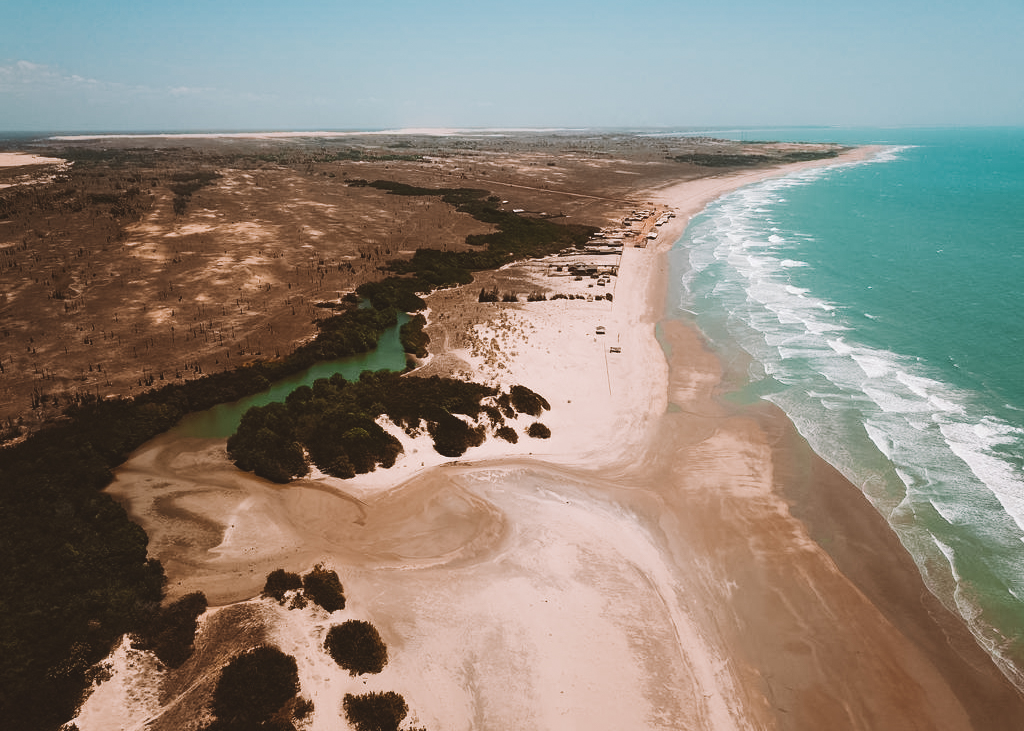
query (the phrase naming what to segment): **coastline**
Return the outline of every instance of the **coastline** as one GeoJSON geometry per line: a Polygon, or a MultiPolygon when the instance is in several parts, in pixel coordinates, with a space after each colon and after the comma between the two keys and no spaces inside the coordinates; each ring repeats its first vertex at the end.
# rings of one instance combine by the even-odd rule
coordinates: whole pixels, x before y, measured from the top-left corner
{"type": "MultiPolygon", "coordinates": [[[[715,356],[707,352],[702,360],[715,376],[694,368],[694,358],[671,354],[705,349],[701,335],[680,321],[663,321],[670,362],[670,402],[683,413],[666,415],[675,427],[664,448],[677,450],[676,463],[692,463],[708,450],[720,461],[746,452],[747,465],[736,465],[733,481],[697,482],[698,499],[721,503],[712,512],[724,520],[717,533],[707,511],[691,525],[694,532],[708,534],[711,554],[740,553],[723,559],[723,574],[742,577],[717,607],[729,606],[734,612],[736,654],[750,657],[781,728],[1016,728],[1024,714],[1022,696],[977,643],[961,618],[948,611],[926,588],[915,562],[864,494],[812,450],[783,411],[767,401],[747,407],[729,407],[715,397],[723,373],[715,356]],[[760,473],[750,467],[751,446],[759,446],[770,454],[760,473]],[[726,448],[705,448],[718,439],[726,448]],[[712,483],[721,493],[708,499],[712,483]]],[[[690,475],[677,483],[692,492],[695,482],[690,475]]],[[[865,157],[876,150],[860,148],[865,157]]]]}
{"type": "MultiPolygon", "coordinates": [[[[410,443],[396,471],[381,471],[353,481],[307,479],[282,490],[230,469],[216,443],[155,440],[123,467],[112,490],[151,535],[151,551],[164,561],[179,593],[201,587],[219,605],[253,597],[272,568],[303,570],[326,555],[341,575],[356,615],[372,618],[395,651],[395,660],[370,689],[399,687],[422,722],[432,728],[556,727],[565,715],[596,728],[1014,728],[1024,703],[962,626],[924,588],[915,567],[866,498],[811,451],[782,412],[768,405],[733,411],[716,399],[721,367],[694,329],[663,319],[668,252],[693,214],[729,190],[823,161],[684,182],[651,193],[651,199],[677,210],[655,247],[624,250],[614,304],[553,301],[486,310],[460,297],[467,321],[478,321],[475,343],[499,341],[491,361],[471,348],[451,348],[455,363],[435,357],[423,370],[467,369],[485,381],[524,384],[549,398],[553,409],[541,418],[554,432],[550,441],[523,440],[515,447],[494,440],[451,465],[410,443]],[[144,483],[171,474],[158,499],[144,483]],[[174,551],[191,529],[193,551],[174,551]],[[608,359],[607,347],[614,339],[622,358],[608,359]]],[[[318,707],[342,693],[345,682],[302,678],[318,707]]],[[[440,292],[429,300],[433,312],[450,314],[457,292],[440,292]]],[[[302,634],[289,615],[278,628],[281,636],[302,634]]],[[[829,165],[872,154],[863,147],[829,165]]]]}
{"type": "MultiPolygon", "coordinates": [[[[717,607],[731,607],[735,624],[735,653],[750,659],[780,728],[1016,728],[1024,714],[1023,697],[978,644],[961,618],[950,613],[926,587],[914,561],[864,494],[811,449],[782,410],[767,401],[747,407],[729,407],[715,397],[723,371],[698,332],[678,321],[663,321],[671,372],[670,401],[680,412],[667,414],[674,427],[664,439],[665,449],[676,449],[676,464],[698,462],[706,451],[722,461],[746,453],[747,464],[737,464],[731,480],[701,481],[688,476],[677,482],[695,499],[720,504],[710,512],[723,520],[716,531],[708,511],[692,522],[692,532],[707,535],[711,554],[736,554],[723,558],[723,574],[746,578],[737,581],[717,607]],[[751,467],[752,446],[769,453],[761,472],[751,467]],[[706,492],[714,485],[720,493],[709,498],[706,492]],[[695,360],[693,351],[706,351],[695,360]]],[[[878,148],[858,148],[859,160],[875,153],[878,148]]],[[[692,499],[679,514],[692,513],[692,499]]]]}

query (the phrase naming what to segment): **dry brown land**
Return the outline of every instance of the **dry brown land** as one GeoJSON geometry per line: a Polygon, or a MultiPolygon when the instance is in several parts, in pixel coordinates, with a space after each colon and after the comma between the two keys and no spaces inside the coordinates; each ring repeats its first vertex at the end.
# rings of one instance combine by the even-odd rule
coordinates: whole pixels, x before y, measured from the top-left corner
{"type": "MultiPolygon", "coordinates": [[[[666,159],[686,152],[693,144],[632,136],[519,135],[512,137],[371,136],[321,140],[301,139],[106,139],[56,143],[37,152],[79,160],[54,181],[52,164],[0,167],[0,184],[23,183],[0,191],[0,200],[11,200],[0,225],[0,424],[19,419],[30,428],[53,416],[77,393],[130,396],[145,388],[283,354],[314,334],[319,302],[335,301],[364,281],[380,278],[384,261],[408,256],[419,247],[459,250],[469,233],[486,233],[489,228],[435,198],[392,196],[373,188],[347,186],[345,179],[394,180],[427,187],[483,187],[508,201],[505,207],[604,227],[646,201],[651,186],[705,175],[708,170],[666,159]],[[181,216],[173,210],[175,176],[214,171],[220,177],[194,193],[181,216]],[[363,159],[316,162],[339,154],[363,159]],[[110,198],[129,201],[119,212],[110,198]]],[[[732,153],[744,147],[729,143],[707,143],[702,147],[732,153]]],[[[746,147],[764,154],[765,145],[746,147]]],[[[782,154],[786,145],[767,150],[782,154]]]]}

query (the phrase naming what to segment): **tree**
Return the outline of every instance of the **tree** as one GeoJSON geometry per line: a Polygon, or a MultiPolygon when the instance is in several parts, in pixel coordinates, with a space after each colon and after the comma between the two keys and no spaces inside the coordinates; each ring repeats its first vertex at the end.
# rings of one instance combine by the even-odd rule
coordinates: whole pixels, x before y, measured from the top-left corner
{"type": "Polygon", "coordinates": [[[345,608],[345,600],[342,585],[335,571],[325,569],[321,564],[317,564],[310,572],[303,576],[302,583],[306,597],[317,604],[330,613],[345,608]]]}
{"type": "Polygon", "coordinates": [[[292,477],[306,475],[309,466],[302,448],[296,441],[294,423],[287,406],[282,403],[272,403],[265,406],[251,408],[243,416],[237,432],[229,438],[227,446],[228,454],[240,469],[253,472],[262,477],[278,483],[287,483],[292,477]]]}
{"type": "Polygon", "coordinates": [[[214,728],[259,728],[299,693],[299,684],[296,659],[273,646],[261,645],[235,657],[223,668],[213,695],[212,709],[217,719],[214,728]]]}
{"type": "Polygon", "coordinates": [[[426,318],[421,314],[417,314],[400,328],[400,341],[403,347],[404,352],[410,353],[419,358],[426,358],[428,355],[427,345],[430,341],[429,337],[423,330],[426,324],[426,318]]]}
{"type": "Polygon", "coordinates": [[[515,385],[510,388],[509,394],[512,406],[519,412],[528,414],[535,417],[540,416],[543,411],[550,409],[550,404],[541,396],[535,392],[521,385],[515,385]]]}
{"type": "Polygon", "coordinates": [[[551,437],[551,431],[547,426],[539,422],[535,422],[528,427],[527,432],[530,437],[545,439],[551,437]]]}
{"type": "Polygon", "coordinates": [[[340,625],[332,626],[327,634],[324,646],[329,655],[342,667],[349,671],[350,675],[360,675],[366,673],[380,673],[388,661],[387,648],[375,627],[371,623],[361,620],[350,620],[340,625]]]}
{"type": "Polygon", "coordinates": [[[483,443],[485,432],[482,427],[472,427],[464,421],[448,413],[439,413],[436,421],[431,421],[428,425],[428,432],[433,439],[434,450],[446,457],[460,457],[470,446],[478,446],[483,443]]]}
{"type": "Polygon", "coordinates": [[[283,569],[277,569],[268,574],[261,596],[272,598],[282,604],[286,592],[297,590],[302,588],[302,579],[299,574],[287,572],[283,569]]]}
{"type": "Polygon", "coordinates": [[[408,713],[408,707],[403,697],[392,691],[376,692],[360,695],[346,694],[343,700],[343,707],[347,720],[355,727],[356,731],[397,731],[399,725],[408,713]]]}
{"type": "Polygon", "coordinates": [[[504,424],[495,431],[496,436],[503,439],[508,442],[514,444],[518,442],[518,436],[512,428],[504,424]]]}
{"type": "Polygon", "coordinates": [[[195,592],[186,595],[158,611],[150,627],[139,639],[138,644],[142,649],[151,649],[164,664],[171,668],[176,668],[183,664],[192,654],[198,616],[207,609],[207,600],[203,592],[195,592]]]}

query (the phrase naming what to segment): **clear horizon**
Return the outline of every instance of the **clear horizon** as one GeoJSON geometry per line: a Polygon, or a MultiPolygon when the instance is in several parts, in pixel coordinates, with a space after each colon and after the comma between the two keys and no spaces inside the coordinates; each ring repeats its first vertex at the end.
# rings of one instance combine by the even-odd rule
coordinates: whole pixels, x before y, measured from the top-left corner
{"type": "Polygon", "coordinates": [[[734,126],[1014,126],[1024,124],[1024,45],[1024,7],[1018,2],[983,0],[971,5],[913,0],[892,4],[873,0],[855,5],[789,0],[767,6],[747,0],[725,7],[655,0],[638,9],[611,2],[526,1],[512,5],[445,0],[429,5],[404,1],[378,5],[299,0],[284,7],[268,2],[219,2],[126,6],[120,3],[45,0],[0,8],[0,131],[123,131],[362,130],[416,128],[673,128],[734,126]]]}

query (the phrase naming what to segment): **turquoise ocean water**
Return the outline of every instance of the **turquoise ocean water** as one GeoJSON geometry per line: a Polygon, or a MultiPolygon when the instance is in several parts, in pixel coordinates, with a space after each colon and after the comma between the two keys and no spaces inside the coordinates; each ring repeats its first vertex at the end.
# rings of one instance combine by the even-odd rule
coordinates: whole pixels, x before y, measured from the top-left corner
{"type": "Polygon", "coordinates": [[[675,287],[669,314],[697,325],[718,349],[738,387],[729,397],[742,402],[764,397],[782,407],[815,449],[859,487],[899,534],[932,591],[965,622],[1016,685],[1024,688],[1024,129],[929,129],[857,130],[807,129],[708,131],[722,137],[885,145],[880,153],[869,161],[801,172],[741,189],[719,200],[694,219],[671,255],[675,287]]]}

